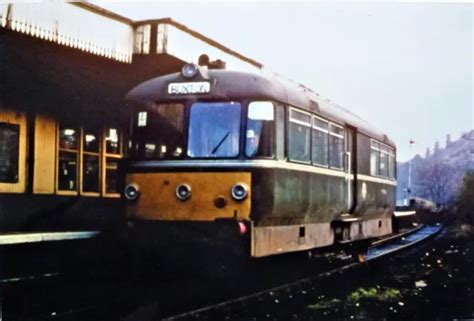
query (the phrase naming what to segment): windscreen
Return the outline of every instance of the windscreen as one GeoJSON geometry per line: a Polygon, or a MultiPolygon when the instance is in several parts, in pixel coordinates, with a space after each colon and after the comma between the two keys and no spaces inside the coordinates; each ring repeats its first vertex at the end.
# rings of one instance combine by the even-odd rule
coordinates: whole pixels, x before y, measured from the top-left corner
{"type": "Polygon", "coordinates": [[[239,153],[239,143],[241,120],[241,107],[240,103],[232,102],[201,102],[192,104],[190,111],[189,130],[188,146],[187,155],[192,158],[217,158],[236,157],[239,153]]]}
{"type": "Polygon", "coordinates": [[[154,104],[151,108],[137,113],[134,120],[133,143],[133,149],[134,157],[138,159],[178,159],[184,156],[185,137],[184,134],[184,116],[185,110],[183,104],[154,104]]]}

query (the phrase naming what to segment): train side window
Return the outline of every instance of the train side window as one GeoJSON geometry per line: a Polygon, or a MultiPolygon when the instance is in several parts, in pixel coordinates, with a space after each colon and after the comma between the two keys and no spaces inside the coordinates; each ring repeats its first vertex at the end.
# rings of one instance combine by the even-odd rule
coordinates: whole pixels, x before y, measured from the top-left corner
{"type": "Polygon", "coordinates": [[[12,124],[8,123],[0,122],[0,183],[17,183],[19,174],[19,153],[20,131],[20,126],[17,124],[12,124]]]}
{"type": "Polygon", "coordinates": [[[328,140],[329,132],[329,123],[326,121],[317,117],[313,116],[312,144],[312,160],[314,164],[327,167],[329,164],[328,156],[329,150],[329,144],[328,140]]]}
{"type": "Polygon", "coordinates": [[[381,145],[380,152],[380,176],[387,177],[389,177],[389,151],[387,146],[381,145]]]}
{"type": "Polygon", "coordinates": [[[276,149],[277,159],[281,160],[285,159],[285,108],[282,104],[277,104],[276,107],[276,149]]]}
{"type": "Polygon", "coordinates": [[[331,168],[344,169],[344,131],[343,127],[330,123],[330,134],[329,141],[330,139],[329,150],[329,160],[331,168]]]}
{"type": "Polygon", "coordinates": [[[57,178],[58,176],[57,187],[58,191],[67,191],[76,193],[77,189],[78,173],[78,163],[79,133],[78,129],[72,126],[60,126],[59,131],[59,135],[58,142],[59,140],[58,157],[58,167],[57,178]]]}
{"type": "Polygon", "coordinates": [[[396,166],[395,157],[395,152],[393,148],[389,148],[389,178],[394,179],[395,177],[396,166]]]}
{"type": "Polygon", "coordinates": [[[288,134],[288,144],[289,156],[290,160],[299,162],[310,163],[310,152],[311,118],[310,114],[301,112],[294,109],[290,109],[289,119],[288,134]]]}
{"type": "Polygon", "coordinates": [[[372,176],[379,176],[380,174],[380,145],[379,143],[372,140],[371,142],[371,146],[370,167],[370,172],[372,176]]]}
{"type": "Polygon", "coordinates": [[[275,135],[274,107],[272,102],[251,102],[248,107],[245,153],[247,157],[274,157],[275,135]]]}

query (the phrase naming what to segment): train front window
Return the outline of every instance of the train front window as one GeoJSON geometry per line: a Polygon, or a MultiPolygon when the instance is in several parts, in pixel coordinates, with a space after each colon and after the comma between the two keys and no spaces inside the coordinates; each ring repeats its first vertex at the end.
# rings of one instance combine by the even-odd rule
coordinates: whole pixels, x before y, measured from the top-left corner
{"type": "Polygon", "coordinates": [[[194,158],[215,158],[236,157],[239,153],[239,144],[241,117],[241,107],[240,103],[232,102],[199,102],[192,105],[190,110],[189,133],[187,156],[194,158]]]}
{"type": "Polygon", "coordinates": [[[248,113],[246,137],[246,141],[245,152],[247,157],[274,157],[274,108],[272,102],[250,102],[248,109],[248,113]]]}
{"type": "Polygon", "coordinates": [[[183,152],[185,143],[184,128],[184,106],[181,104],[156,104],[146,111],[142,111],[138,112],[134,121],[134,156],[139,159],[178,159],[183,157],[183,152]]]}

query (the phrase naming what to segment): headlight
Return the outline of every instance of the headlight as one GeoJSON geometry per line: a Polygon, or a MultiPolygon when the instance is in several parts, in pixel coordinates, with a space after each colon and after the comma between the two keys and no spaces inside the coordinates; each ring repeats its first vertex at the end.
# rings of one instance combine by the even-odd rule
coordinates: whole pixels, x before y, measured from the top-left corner
{"type": "Polygon", "coordinates": [[[181,184],[177,186],[176,189],[175,194],[176,192],[176,197],[182,201],[185,201],[191,197],[191,187],[187,184],[181,184]]]}
{"type": "Polygon", "coordinates": [[[249,188],[248,187],[245,183],[238,183],[234,185],[231,190],[231,194],[234,199],[238,201],[241,201],[245,199],[248,195],[249,188]]]}
{"type": "Polygon", "coordinates": [[[131,201],[133,201],[137,199],[139,195],[139,189],[137,185],[135,184],[130,184],[126,186],[124,190],[124,194],[125,198],[131,201]]]}
{"type": "Polygon", "coordinates": [[[197,65],[190,63],[189,64],[185,64],[182,69],[182,75],[186,78],[190,78],[194,77],[197,73],[198,72],[198,68],[197,65]]]}

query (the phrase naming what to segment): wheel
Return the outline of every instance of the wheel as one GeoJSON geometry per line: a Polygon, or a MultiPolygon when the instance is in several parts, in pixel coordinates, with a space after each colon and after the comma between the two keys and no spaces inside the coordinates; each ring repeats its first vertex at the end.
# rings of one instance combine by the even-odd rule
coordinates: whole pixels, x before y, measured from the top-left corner
{"type": "Polygon", "coordinates": [[[366,257],[366,253],[359,253],[357,256],[357,261],[360,263],[365,263],[366,257]]]}
{"type": "Polygon", "coordinates": [[[361,263],[365,263],[366,262],[366,258],[370,244],[369,242],[362,242],[352,247],[351,254],[351,255],[355,262],[361,263]]]}

